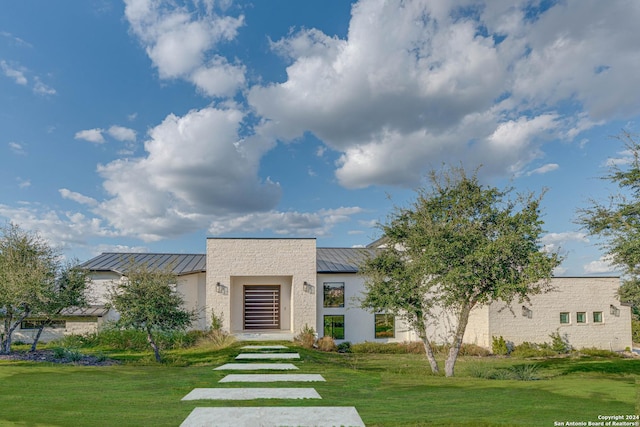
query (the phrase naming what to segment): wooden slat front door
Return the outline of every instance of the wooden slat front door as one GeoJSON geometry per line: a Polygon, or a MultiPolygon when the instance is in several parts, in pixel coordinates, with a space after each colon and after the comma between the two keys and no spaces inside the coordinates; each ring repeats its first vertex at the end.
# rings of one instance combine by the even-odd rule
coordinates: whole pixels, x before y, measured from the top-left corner
{"type": "Polygon", "coordinates": [[[244,285],[244,329],[280,329],[280,286],[276,285],[244,285]]]}

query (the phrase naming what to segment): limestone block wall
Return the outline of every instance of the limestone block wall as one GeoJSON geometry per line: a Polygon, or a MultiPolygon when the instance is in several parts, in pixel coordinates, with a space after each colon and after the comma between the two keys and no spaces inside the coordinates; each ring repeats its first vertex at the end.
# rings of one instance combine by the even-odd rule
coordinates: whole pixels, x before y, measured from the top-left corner
{"type": "MultiPolygon", "coordinates": [[[[235,278],[252,276],[254,284],[275,284],[268,282],[277,276],[290,283],[290,297],[288,319],[281,319],[281,328],[289,321],[289,329],[283,329],[297,334],[305,325],[316,325],[316,239],[232,239],[210,238],[207,241],[207,265],[206,282],[207,318],[211,318],[212,313],[222,317],[224,330],[232,331],[232,319],[234,320],[233,327],[237,327],[238,313],[242,313],[243,307],[234,296],[241,292],[242,281],[235,278]],[[311,285],[305,288],[304,281],[311,285]]],[[[285,295],[287,289],[283,288],[281,298],[285,295]]]]}
{"type": "MultiPolygon", "coordinates": [[[[99,328],[103,323],[103,319],[99,317],[73,317],[71,318],[65,318],[65,328],[54,328],[48,327],[44,328],[40,338],[40,342],[50,342],[62,338],[67,335],[82,335],[97,332],[99,328]]],[[[21,329],[19,328],[14,331],[13,337],[13,341],[21,341],[27,343],[32,343],[34,338],[37,333],[36,329],[21,329]]]]}
{"type": "Polygon", "coordinates": [[[631,346],[631,314],[630,307],[621,305],[616,294],[619,284],[619,277],[585,277],[575,278],[553,278],[551,283],[555,290],[551,292],[531,297],[531,303],[513,303],[510,308],[503,303],[495,303],[490,306],[489,321],[489,344],[492,336],[501,336],[517,345],[525,341],[538,343],[551,342],[549,335],[557,331],[568,339],[569,343],[576,349],[595,347],[615,351],[619,351],[631,346]],[[568,313],[569,323],[560,323],[560,312],[568,313]],[[602,312],[602,322],[594,322],[593,312],[602,312]],[[585,323],[577,323],[577,312],[585,313],[585,323]]]}
{"type": "Polygon", "coordinates": [[[470,314],[468,323],[463,340],[464,343],[473,344],[487,348],[491,348],[492,340],[489,331],[489,306],[481,306],[473,309],[470,314]]]}

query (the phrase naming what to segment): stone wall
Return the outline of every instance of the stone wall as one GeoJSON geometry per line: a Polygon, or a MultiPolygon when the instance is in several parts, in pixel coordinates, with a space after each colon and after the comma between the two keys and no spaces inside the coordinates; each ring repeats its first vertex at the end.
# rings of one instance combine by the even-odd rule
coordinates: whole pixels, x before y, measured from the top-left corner
{"type": "Polygon", "coordinates": [[[243,308],[237,296],[243,283],[240,277],[252,277],[251,284],[278,284],[285,286],[282,290],[282,295],[286,294],[286,284],[290,283],[289,313],[282,313],[289,319],[281,319],[281,329],[297,334],[305,325],[314,325],[316,321],[316,239],[230,239],[208,238],[207,243],[207,266],[206,281],[207,315],[210,319],[212,313],[222,317],[224,330],[236,332],[238,327],[238,313],[242,312],[243,308]],[[275,277],[281,282],[273,283],[275,277]],[[288,322],[288,329],[282,329],[288,322]],[[305,290],[304,281],[309,285],[305,290]]]}

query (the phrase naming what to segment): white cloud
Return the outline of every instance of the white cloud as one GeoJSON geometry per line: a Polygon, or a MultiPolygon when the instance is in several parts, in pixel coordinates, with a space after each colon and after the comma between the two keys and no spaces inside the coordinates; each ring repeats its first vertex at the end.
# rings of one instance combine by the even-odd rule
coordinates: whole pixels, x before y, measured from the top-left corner
{"type": "Polygon", "coordinates": [[[149,241],[177,235],[208,226],[214,218],[231,214],[235,215],[272,209],[280,199],[281,193],[280,186],[269,179],[262,180],[258,176],[259,163],[263,154],[273,146],[272,142],[254,136],[242,137],[238,134],[244,115],[240,110],[231,107],[223,109],[210,107],[200,110],[194,110],[181,117],[170,115],[159,125],[149,131],[149,138],[145,143],[146,156],[132,159],[121,159],[98,167],[98,171],[104,180],[103,186],[109,196],[95,211],[106,217],[111,225],[129,235],[134,235],[149,241]]]}
{"type": "Polygon", "coordinates": [[[545,234],[540,240],[540,242],[543,246],[543,250],[547,252],[554,252],[562,248],[566,244],[570,242],[575,242],[588,243],[589,241],[587,234],[583,232],[567,231],[569,232],[551,233],[545,234]]]}
{"type": "Polygon", "coordinates": [[[22,39],[18,37],[17,37],[10,33],[5,31],[2,31],[1,33],[0,31],[0,35],[12,41],[15,45],[23,47],[32,48],[33,46],[29,43],[22,39]]]}
{"type": "Polygon", "coordinates": [[[589,262],[583,266],[584,272],[588,274],[595,274],[608,273],[615,272],[616,268],[612,263],[612,258],[606,255],[599,258],[598,260],[589,262]]]}
{"type": "Polygon", "coordinates": [[[297,212],[279,212],[275,211],[259,213],[253,213],[243,216],[222,218],[213,221],[209,229],[210,234],[218,235],[236,232],[253,233],[268,230],[280,235],[315,236],[326,236],[337,223],[348,221],[352,215],[362,212],[362,208],[354,207],[342,207],[344,208],[321,210],[315,213],[297,212]]]}
{"type": "Polygon", "coordinates": [[[549,163],[530,171],[527,174],[528,176],[536,174],[545,174],[556,170],[559,169],[559,165],[555,163],[549,163]]]}
{"type": "Polygon", "coordinates": [[[182,78],[195,84],[200,91],[210,96],[231,96],[245,83],[245,68],[241,65],[232,65],[224,58],[214,53],[218,43],[232,40],[237,36],[238,30],[244,23],[244,16],[234,17],[217,14],[213,3],[207,1],[203,6],[195,1],[191,10],[187,5],[181,6],[158,1],[140,0],[126,0],[125,15],[133,32],[140,40],[162,79],[182,78]]]}
{"type": "Polygon", "coordinates": [[[18,187],[22,189],[25,188],[27,188],[31,186],[31,181],[27,179],[23,179],[19,177],[17,179],[18,183],[18,187]]]}
{"type": "Polygon", "coordinates": [[[24,146],[25,145],[14,142],[9,142],[8,145],[11,151],[15,154],[21,155],[25,155],[27,154],[24,146]]]}
{"type": "Polygon", "coordinates": [[[303,29],[271,44],[275,51],[289,60],[286,81],[251,87],[247,99],[264,120],[258,131],[265,135],[294,141],[308,130],[341,154],[335,175],[346,188],[377,184],[414,186],[430,167],[453,162],[472,167],[483,164],[485,173],[521,175],[529,163],[544,156],[544,145],[554,139],[572,139],[606,119],[631,117],[640,112],[640,74],[634,72],[640,67],[635,28],[640,16],[640,7],[624,1],[604,2],[593,0],[558,2],[538,13],[530,2],[489,2],[469,0],[442,2],[419,0],[403,3],[362,0],[354,5],[347,38],[330,37],[316,29],[303,29]],[[459,10],[475,10],[474,14],[461,14],[459,10]]]}
{"type": "Polygon", "coordinates": [[[6,76],[13,79],[17,84],[22,85],[28,85],[28,80],[25,75],[26,70],[22,67],[17,67],[9,65],[6,61],[2,60],[0,63],[0,67],[6,76]]]}
{"type": "Polygon", "coordinates": [[[0,216],[7,218],[11,221],[16,223],[26,230],[38,231],[41,236],[49,241],[54,247],[66,248],[77,245],[86,245],[89,239],[93,237],[117,237],[118,233],[104,227],[102,221],[97,218],[89,218],[80,213],[56,211],[39,205],[27,203],[18,208],[0,204],[0,216]]]}
{"type": "Polygon", "coordinates": [[[105,142],[103,135],[104,130],[99,128],[95,128],[93,129],[83,130],[76,132],[74,139],[80,139],[97,144],[101,144],[105,142]]]}
{"type": "Polygon", "coordinates": [[[39,95],[54,95],[58,92],[55,89],[45,84],[37,77],[35,77],[35,83],[33,89],[34,93],[38,94],[39,95]]]}
{"type": "Polygon", "coordinates": [[[112,125],[107,131],[109,135],[119,141],[135,142],[136,138],[136,131],[132,129],[116,125],[112,125]]]}
{"type": "Polygon", "coordinates": [[[59,189],[59,192],[62,197],[76,202],[80,204],[91,206],[95,206],[99,203],[94,199],[90,197],[86,196],[79,193],[71,191],[65,188],[61,188],[63,189],[59,189]]]}
{"type": "Polygon", "coordinates": [[[119,253],[142,253],[149,252],[148,247],[144,246],[132,246],[116,244],[99,244],[99,245],[91,247],[91,252],[94,257],[102,253],[112,252],[119,253]]]}

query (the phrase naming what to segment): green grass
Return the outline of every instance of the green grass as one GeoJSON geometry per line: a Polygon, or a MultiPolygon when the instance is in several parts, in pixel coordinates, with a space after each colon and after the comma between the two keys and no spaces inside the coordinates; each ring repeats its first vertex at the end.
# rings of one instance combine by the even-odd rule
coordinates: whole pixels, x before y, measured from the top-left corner
{"type": "MultiPolygon", "coordinates": [[[[320,373],[328,382],[312,384],[322,397],[322,401],[306,400],[202,401],[180,402],[181,398],[195,387],[240,387],[239,384],[217,383],[228,372],[214,371],[213,367],[232,361],[243,342],[217,352],[199,348],[166,351],[168,364],[155,365],[149,353],[120,351],[107,354],[125,361],[121,366],[87,367],[17,362],[0,362],[0,426],[175,426],[180,424],[196,406],[355,406],[367,426],[552,426],[554,421],[596,421],[600,414],[639,414],[640,360],[596,357],[538,359],[534,361],[510,358],[462,357],[456,367],[457,377],[453,378],[432,375],[424,356],[415,354],[346,354],[326,353],[295,347],[301,356],[298,373],[320,373]],[[481,370],[521,370],[532,364],[536,364],[535,381],[476,378],[481,370]]],[[[287,384],[287,387],[310,387],[307,383],[287,384]]],[[[282,385],[261,383],[247,386],[265,387],[282,385]]]]}

